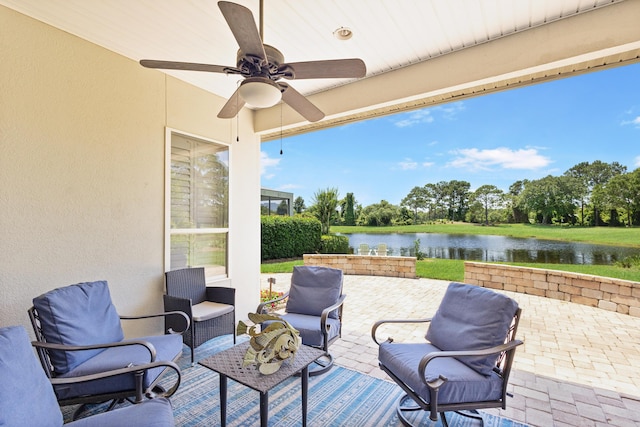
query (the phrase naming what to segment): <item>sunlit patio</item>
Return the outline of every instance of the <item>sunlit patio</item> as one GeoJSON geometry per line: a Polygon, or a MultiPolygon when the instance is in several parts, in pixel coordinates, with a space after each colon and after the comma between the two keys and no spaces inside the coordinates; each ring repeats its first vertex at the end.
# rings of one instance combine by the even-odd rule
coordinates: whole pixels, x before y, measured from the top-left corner
{"type": "MultiPolygon", "coordinates": [[[[509,387],[514,397],[508,401],[506,411],[489,411],[532,426],[640,426],[640,372],[636,369],[640,356],[640,318],[575,304],[524,294],[505,292],[519,303],[523,313],[517,336],[525,342],[517,351],[509,387]]],[[[344,292],[347,296],[344,309],[344,327],[342,338],[331,347],[337,364],[378,378],[387,379],[377,365],[377,348],[370,336],[371,325],[379,319],[430,317],[439,305],[448,282],[428,279],[408,279],[347,275],[344,280],[344,292]]],[[[411,328],[393,328],[382,333],[398,340],[421,340],[425,333],[424,325],[411,328]]],[[[276,277],[276,290],[287,290],[290,274],[262,274],[261,281],[262,288],[268,288],[267,278],[276,277]]]]}

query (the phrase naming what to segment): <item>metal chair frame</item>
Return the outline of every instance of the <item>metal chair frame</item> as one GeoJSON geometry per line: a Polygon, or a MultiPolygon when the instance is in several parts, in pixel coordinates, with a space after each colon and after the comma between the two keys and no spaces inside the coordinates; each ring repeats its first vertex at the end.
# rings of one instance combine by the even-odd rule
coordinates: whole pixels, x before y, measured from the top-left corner
{"type": "MultiPolygon", "coordinates": [[[[430,420],[437,421],[439,412],[444,427],[449,426],[444,412],[453,411],[465,416],[480,420],[483,426],[483,421],[481,417],[475,414],[477,409],[498,408],[506,409],[507,387],[509,377],[517,346],[524,343],[515,339],[517,329],[521,314],[521,309],[517,309],[506,337],[504,344],[486,349],[463,351],[443,351],[426,354],[421,360],[417,373],[429,389],[430,394],[428,403],[401,380],[389,369],[380,362],[379,367],[395,382],[400,386],[405,393],[398,401],[396,409],[397,414],[402,424],[408,427],[413,426],[404,413],[417,410],[430,411],[430,420]],[[501,397],[497,400],[440,404],[438,402],[438,393],[441,386],[446,383],[447,378],[441,376],[433,382],[427,382],[425,378],[425,371],[429,363],[433,360],[440,357],[481,356],[486,356],[499,353],[496,365],[493,369],[503,380],[501,397]],[[409,406],[404,404],[409,397],[415,405],[409,406]],[[472,411],[472,414],[466,413],[459,411],[472,411]]],[[[381,345],[376,336],[377,328],[386,323],[430,323],[431,318],[425,319],[383,320],[376,322],[372,328],[371,335],[376,344],[381,345]]],[[[392,342],[394,338],[388,338],[387,341],[392,342]]]]}

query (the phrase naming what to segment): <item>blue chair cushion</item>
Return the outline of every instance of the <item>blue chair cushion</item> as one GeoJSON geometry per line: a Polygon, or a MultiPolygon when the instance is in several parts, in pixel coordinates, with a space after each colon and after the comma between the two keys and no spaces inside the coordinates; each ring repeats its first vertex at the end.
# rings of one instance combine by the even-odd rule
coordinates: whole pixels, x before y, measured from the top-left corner
{"type": "MultiPolygon", "coordinates": [[[[290,289],[286,307],[287,313],[293,313],[314,316],[320,316],[323,310],[337,302],[342,292],[343,278],[343,274],[342,270],[325,267],[309,266],[296,266],[293,271],[290,289]]],[[[338,314],[336,309],[329,314],[330,318],[338,319],[338,314]]]]}
{"type": "MultiPolygon", "coordinates": [[[[33,299],[33,304],[39,314],[42,330],[47,342],[68,345],[88,345],[122,341],[124,337],[118,314],[112,302],[106,281],[97,281],[77,284],[53,290],[33,299]]],[[[103,350],[90,350],[73,352],[55,351],[50,351],[51,361],[56,374],[65,374],[103,350]]]]}
{"type": "Polygon", "coordinates": [[[43,427],[58,427],[63,425],[63,419],[52,386],[36,358],[26,331],[22,326],[0,327],[0,376],[2,385],[0,387],[0,426],[10,426],[35,425],[43,427]]]}
{"type": "MultiPolygon", "coordinates": [[[[431,321],[425,338],[432,344],[443,351],[472,350],[490,348],[504,343],[510,326],[519,305],[513,300],[503,295],[485,288],[461,283],[451,283],[448,288],[438,309],[431,321]]],[[[492,356],[460,357],[462,362],[483,375],[490,375],[499,355],[492,356]]]]}
{"type": "MultiPolygon", "coordinates": [[[[496,373],[492,372],[487,376],[481,374],[455,358],[449,357],[445,358],[436,358],[429,363],[425,371],[425,378],[429,381],[436,379],[441,374],[449,380],[439,389],[438,404],[474,402],[497,400],[501,398],[503,381],[496,373]]],[[[441,351],[430,343],[404,343],[384,342],[379,347],[379,361],[422,398],[425,402],[430,403],[429,389],[420,378],[418,371],[419,363],[422,357],[432,352],[441,351]]]]}
{"type": "Polygon", "coordinates": [[[134,425],[137,427],[171,427],[175,426],[172,408],[168,399],[164,398],[156,398],[142,403],[117,409],[89,417],[80,419],[65,425],[71,427],[117,427],[134,425]]]}
{"type": "MultiPolygon", "coordinates": [[[[151,362],[150,354],[145,347],[138,345],[108,348],[59,377],[66,378],[92,374],[125,367],[130,364],[137,365],[151,362]]],[[[74,384],[56,385],[54,390],[60,399],[67,399],[78,396],[85,395],[100,394],[125,390],[135,390],[134,375],[129,373],[121,375],[93,381],[74,384]]],[[[156,360],[175,360],[182,352],[182,336],[178,334],[163,335],[143,337],[134,339],[150,342],[156,348],[156,360]]],[[[145,388],[150,386],[165,369],[160,367],[146,371],[142,381],[145,388]]]]}
{"type": "MultiPolygon", "coordinates": [[[[300,336],[304,345],[319,347],[324,346],[324,337],[321,330],[321,326],[320,317],[316,316],[311,316],[292,313],[287,313],[280,316],[281,318],[289,323],[300,332],[300,336]]],[[[327,318],[327,324],[329,328],[328,335],[329,342],[339,334],[340,323],[338,319],[327,318]]]]}

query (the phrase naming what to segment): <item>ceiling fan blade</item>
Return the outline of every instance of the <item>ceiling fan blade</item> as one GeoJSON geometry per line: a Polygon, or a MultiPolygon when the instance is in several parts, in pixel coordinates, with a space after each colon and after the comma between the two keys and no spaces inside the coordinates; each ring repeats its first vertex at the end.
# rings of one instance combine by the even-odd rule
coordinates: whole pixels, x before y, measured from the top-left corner
{"type": "Polygon", "coordinates": [[[220,111],[217,116],[218,118],[227,119],[235,117],[245,104],[245,102],[239,94],[239,90],[237,89],[224,105],[220,111]]]}
{"type": "Polygon", "coordinates": [[[310,122],[315,122],[321,120],[326,115],[320,110],[305,97],[294,89],[285,83],[278,83],[284,90],[282,94],[282,100],[290,106],[310,122]]]}
{"type": "Polygon", "coordinates": [[[366,64],[360,59],[355,58],[353,59],[322,60],[317,61],[299,62],[282,64],[279,69],[285,72],[285,78],[292,79],[330,78],[357,78],[366,76],[366,64]],[[288,76],[289,71],[292,75],[288,76]]]}
{"type": "Polygon", "coordinates": [[[267,57],[265,51],[262,40],[252,13],[248,8],[231,2],[223,1],[219,1],[218,5],[238,44],[242,52],[247,55],[259,58],[265,62],[267,57]]]}
{"type": "Polygon", "coordinates": [[[182,70],[227,73],[234,70],[233,68],[223,66],[206,64],[183,62],[179,62],[155,60],[148,60],[144,59],[140,60],[140,64],[145,67],[155,69],[163,69],[182,70]]]}

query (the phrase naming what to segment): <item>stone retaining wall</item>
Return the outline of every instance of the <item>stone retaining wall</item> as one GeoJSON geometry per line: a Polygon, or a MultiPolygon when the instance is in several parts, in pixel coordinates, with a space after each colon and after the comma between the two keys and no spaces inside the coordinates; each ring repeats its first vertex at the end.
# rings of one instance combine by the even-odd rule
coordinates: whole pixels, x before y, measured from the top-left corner
{"type": "Polygon", "coordinates": [[[473,262],[465,262],[464,282],[489,288],[511,291],[547,297],[586,305],[633,316],[640,317],[640,283],[618,279],[582,274],[552,270],[473,262]]]}
{"type": "Polygon", "coordinates": [[[386,276],[391,277],[412,278],[416,278],[416,257],[410,257],[383,256],[363,255],[327,254],[305,254],[303,257],[305,265],[325,266],[343,270],[344,274],[355,275],[386,276]]]}

